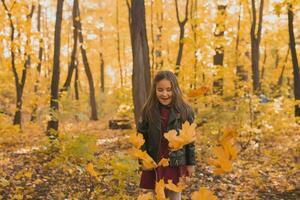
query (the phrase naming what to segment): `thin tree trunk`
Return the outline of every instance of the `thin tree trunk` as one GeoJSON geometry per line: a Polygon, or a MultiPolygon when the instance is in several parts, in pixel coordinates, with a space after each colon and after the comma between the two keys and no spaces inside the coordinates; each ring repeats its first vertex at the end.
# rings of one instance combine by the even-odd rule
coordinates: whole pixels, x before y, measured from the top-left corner
{"type": "MultiPolygon", "coordinates": [[[[223,69],[224,52],[224,48],[222,44],[218,44],[215,48],[215,54],[213,58],[213,63],[215,67],[216,65],[217,71],[217,78],[213,78],[215,79],[213,82],[213,92],[214,94],[223,95],[223,83],[224,79],[223,77],[223,73],[224,67],[223,69]],[[219,72],[220,70],[221,72],[221,73],[219,72]]],[[[215,37],[220,38],[224,37],[225,25],[225,21],[224,23],[226,12],[226,5],[218,5],[218,10],[216,28],[214,34],[215,37]]]]}
{"type": "Polygon", "coordinates": [[[100,58],[100,70],[101,74],[100,78],[101,82],[101,91],[103,94],[105,90],[104,83],[105,85],[104,80],[104,61],[102,53],[99,54],[100,58]]]}
{"type": "MultiPolygon", "coordinates": [[[[37,79],[35,83],[34,90],[35,95],[38,95],[38,92],[40,84],[41,75],[41,71],[43,56],[44,47],[43,46],[43,39],[41,31],[41,15],[42,7],[40,3],[38,5],[37,22],[37,29],[40,35],[39,45],[39,49],[38,56],[39,61],[37,65],[37,69],[38,75],[37,79]]],[[[37,117],[38,104],[35,104],[33,110],[31,114],[31,119],[29,119],[33,122],[36,121],[37,117]]]]}
{"type": "Polygon", "coordinates": [[[178,0],[175,0],[176,12],[177,21],[180,29],[179,40],[179,47],[176,62],[175,75],[178,76],[179,74],[182,57],[184,44],[183,41],[185,30],[185,25],[188,20],[188,8],[189,0],[186,0],[185,15],[184,19],[181,22],[179,15],[178,4],[178,0]]]}
{"type": "MultiPolygon", "coordinates": [[[[25,85],[27,72],[28,67],[30,63],[30,52],[26,52],[27,46],[25,49],[25,61],[23,69],[22,70],[21,81],[20,83],[15,63],[15,60],[16,56],[14,50],[14,38],[15,28],[13,23],[12,16],[11,12],[16,2],[17,1],[14,1],[10,9],[6,5],[4,0],[2,0],[2,3],[5,10],[9,19],[11,31],[10,39],[11,45],[10,51],[11,55],[11,64],[15,82],[16,92],[16,111],[14,117],[13,124],[15,125],[19,125],[21,128],[22,115],[21,117],[22,111],[22,104],[23,90],[25,85]]],[[[27,16],[27,20],[31,20],[34,10],[35,6],[33,5],[32,4],[31,11],[27,16]]],[[[29,40],[30,35],[26,32],[26,41],[24,45],[29,46],[30,42],[30,38],[29,40]]]]}
{"type": "Polygon", "coordinates": [[[262,84],[265,74],[265,67],[267,56],[267,47],[265,42],[264,55],[262,65],[261,75],[260,82],[260,88],[262,88],[262,84]]]}
{"type": "Polygon", "coordinates": [[[79,100],[79,91],[78,87],[79,75],[78,65],[78,61],[76,58],[75,63],[75,78],[74,83],[75,97],[76,100],[79,100]]]}
{"type": "Polygon", "coordinates": [[[144,0],[132,0],[131,5],[131,27],[132,33],[131,37],[132,41],[133,65],[132,84],[133,95],[134,109],[135,122],[137,122],[140,116],[142,107],[146,101],[149,94],[150,86],[150,72],[149,53],[149,49],[147,39],[146,25],[145,18],[145,11],[144,0]]]}
{"type": "Polygon", "coordinates": [[[235,81],[236,97],[238,94],[238,90],[241,89],[244,84],[239,82],[244,82],[248,80],[247,73],[247,71],[245,70],[243,65],[241,65],[239,60],[240,56],[239,48],[240,40],[241,19],[242,3],[242,1],[239,2],[239,7],[240,7],[238,20],[237,29],[237,36],[236,40],[235,55],[236,59],[235,62],[236,70],[237,80],[235,81]]]}
{"type": "MultiPolygon", "coordinates": [[[[99,35],[100,41],[100,46],[101,48],[99,53],[100,67],[100,81],[101,85],[100,89],[103,94],[105,90],[105,77],[104,68],[105,64],[104,66],[103,49],[102,51],[103,47],[103,27],[100,27],[99,35]]],[[[100,17],[100,20],[103,21],[103,19],[104,18],[100,17]]],[[[124,54],[124,58],[125,60],[125,56],[124,54]]],[[[125,49],[124,52],[125,54],[125,49]]]]}
{"type": "Polygon", "coordinates": [[[119,21],[119,8],[118,10],[119,4],[119,0],[116,0],[116,19],[117,35],[117,50],[118,62],[120,77],[120,83],[122,88],[124,84],[123,81],[123,70],[121,62],[120,42],[120,38],[119,21]]]}
{"type": "Polygon", "coordinates": [[[155,59],[155,69],[156,71],[161,70],[163,66],[163,61],[164,63],[162,56],[162,38],[163,20],[163,4],[162,0],[160,0],[158,1],[160,5],[156,15],[157,20],[157,24],[158,32],[156,35],[156,42],[155,59]]]}
{"type": "MultiPolygon", "coordinates": [[[[294,18],[293,8],[292,4],[289,4],[288,7],[288,22],[289,38],[291,53],[292,60],[293,66],[294,87],[294,94],[295,100],[300,100],[300,79],[299,66],[297,56],[295,39],[294,32],[294,28],[293,24],[294,18]]],[[[299,101],[297,105],[295,105],[295,111],[294,113],[296,117],[300,117],[300,108],[299,101]]]]}
{"type": "Polygon", "coordinates": [[[52,132],[54,131],[58,132],[59,121],[56,116],[57,112],[59,111],[58,96],[59,89],[60,69],[60,59],[61,37],[61,30],[63,11],[63,4],[64,0],[57,0],[56,22],[55,23],[54,44],[53,68],[51,87],[50,114],[51,118],[48,122],[47,131],[47,135],[51,138],[49,139],[54,139],[58,137],[57,133],[52,132]]]}
{"type": "Polygon", "coordinates": [[[67,77],[65,82],[63,86],[60,90],[60,92],[66,91],[69,89],[71,82],[73,74],[73,72],[75,68],[75,63],[77,54],[78,38],[79,24],[78,20],[78,16],[79,16],[76,8],[78,7],[78,1],[74,0],[72,12],[73,30],[73,47],[71,55],[71,60],[68,69],[67,77]]]}
{"type": "Polygon", "coordinates": [[[277,86],[280,88],[282,86],[283,80],[283,75],[286,67],[289,54],[290,50],[290,47],[289,47],[286,54],[284,61],[284,63],[282,67],[282,70],[279,77],[277,82],[277,86]]]}
{"type": "Polygon", "coordinates": [[[132,21],[131,10],[131,6],[132,2],[131,1],[131,5],[129,1],[130,0],[126,0],[126,3],[128,11],[128,21],[130,33],[131,44],[133,48],[133,40],[132,35],[133,37],[132,28],[132,21]]]}
{"type": "Polygon", "coordinates": [[[153,16],[153,7],[154,1],[151,1],[151,12],[150,10],[151,15],[149,16],[151,16],[150,25],[151,41],[152,46],[151,49],[151,61],[150,65],[151,77],[154,77],[155,69],[154,70],[155,54],[154,56],[155,46],[154,33],[153,16]]]}
{"type": "Polygon", "coordinates": [[[191,26],[191,27],[193,34],[194,44],[195,42],[194,49],[194,62],[193,66],[194,70],[194,78],[192,86],[195,90],[197,86],[198,68],[197,70],[198,62],[197,56],[198,44],[197,35],[196,28],[197,30],[197,25],[195,21],[197,13],[198,2],[199,1],[195,0],[195,5],[193,0],[191,2],[191,10],[190,17],[192,21],[191,26]]]}
{"type": "Polygon", "coordinates": [[[91,71],[89,65],[86,51],[84,47],[84,43],[82,31],[82,27],[80,19],[80,12],[78,0],[74,0],[77,1],[78,22],[79,32],[79,36],[80,48],[82,56],[82,58],[86,74],[88,79],[90,93],[90,97],[91,115],[91,120],[98,120],[97,111],[97,107],[96,103],[95,94],[94,83],[91,71]]]}
{"type": "Polygon", "coordinates": [[[259,65],[259,59],[260,55],[259,50],[260,50],[261,32],[262,26],[263,14],[264,0],[260,0],[259,14],[259,18],[257,23],[256,13],[255,0],[252,0],[252,22],[250,34],[251,40],[251,50],[252,70],[253,90],[256,93],[260,92],[259,91],[260,82],[259,65]],[[256,30],[256,26],[258,26],[257,29],[257,33],[256,30]]]}

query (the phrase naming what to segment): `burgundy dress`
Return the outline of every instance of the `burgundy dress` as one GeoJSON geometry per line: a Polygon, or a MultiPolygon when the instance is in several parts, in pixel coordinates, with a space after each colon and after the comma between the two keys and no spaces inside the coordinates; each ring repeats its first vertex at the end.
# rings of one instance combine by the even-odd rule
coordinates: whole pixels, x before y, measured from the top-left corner
{"type": "MultiPolygon", "coordinates": [[[[155,187],[155,182],[157,182],[162,179],[163,179],[166,184],[170,179],[175,184],[179,183],[179,178],[183,176],[187,176],[188,175],[186,166],[184,165],[185,166],[173,167],[169,167],[171,166],[164,167],[160,166],[154,170],[143,170],[142,172],[140,184],[140,188],[149,189],[154,189],[155,187]],[[155,170],[157,174],[157,180],[156,177],[155,170]]],[[[159,156],[159,161],[163,158],[169,158],[169,154],[168,141],[167,139],[163,137],[163,133],[165,133],[167,129],[167,127],[169,116],[170,111],[168,107],[164,106],[161,106],[160,110],[161,120],[161,141],[158,154],[159,156]]]]}

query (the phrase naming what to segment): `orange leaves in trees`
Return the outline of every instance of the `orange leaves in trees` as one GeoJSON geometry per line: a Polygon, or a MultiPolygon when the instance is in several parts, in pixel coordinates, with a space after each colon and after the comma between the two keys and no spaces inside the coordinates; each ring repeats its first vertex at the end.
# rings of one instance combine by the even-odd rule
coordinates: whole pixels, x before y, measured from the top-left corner
{"type": "Polygon", "coordinates": [[[188,121],[186,121],[182,126],[182,130],[179,131],[179,133],[178,135],[176,130],[171,130],[168,132],[164,134],[164,136],[169,142],[169,146],[172,152],[180,149],[185,145],[194,142],[196,138],[196,132],[195,127],[196,129],[196,124],[194,123],[190,125],[188,121]]]}
{"type": "Polygon", "coordinates": [[[192,195],[192,200],[217,200],[217,197],[209,190],[203,187],[202,186],[199,190],[199,191],[194,192],[192,195]]]}
{"type": "Polygon", "coordinates": [[[199,88],[191,91],[191,92],[188,93],[188,97],[199,97],[199,96],[207,94],[209,92],[209,88],[207,86],[203,86],[199,88]]]}
{"type": "Polygon", "coordinates": [[[208,162],[209,164],[214,166],[215,167],[214,172],[215,175],[221,174],[232,171],[232,161],[236,159],[237,157],[237,150],[235,146],[234,145],[234,139],[236,138],[237,134],[236,130],[230,129],[225,129],[222,136],[221,136],[219,140],[220,146],[214,147],[213,149],[213,153],[216,158],[217,159],[209,159],[208,162]]]}

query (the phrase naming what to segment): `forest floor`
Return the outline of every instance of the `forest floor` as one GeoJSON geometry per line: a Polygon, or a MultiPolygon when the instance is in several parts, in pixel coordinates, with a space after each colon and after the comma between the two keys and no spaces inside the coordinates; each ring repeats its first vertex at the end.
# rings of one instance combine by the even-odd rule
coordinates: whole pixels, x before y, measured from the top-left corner
{"type": "MultiPolygon", "coordinates": [[[[61,125],[65,132],[75,137],[79,132],[97,136],[97,147],[93,161],[96,175],[87,172],[85,165],[79,164],[73,161],[55,159],[56,154],[51,151],[43,129],[29,124],[23,127],[24,132],[15,134],[8,137],[0,136],[0,199],[137,199],[138,194],[143,193],[138,187],[140,174],[136,160],[128,153],[131,146],[126,138],[134,130],[108,130],[108,119],[97,122],[81,122],[61,125]]],[[[293,200],[300,199],[300,173],[299,166],[300,162],[299,151],[300,135],[299,130],[288,130],[284,133],[263,134],[251,142],[239,153],[238,158],[234,163],[234,170],[230,173],[218,176],[213,175],[211,167],[207,164],[206,160],[209,156],[209,145],[202,143],[199,133],[197,148],[198,161],[195,175],[188,180],[188,186],[183,193],[183,199],[189,199],[192,192],[203,186],[214,192],[219,199],[274,199],[293,200]]]]}

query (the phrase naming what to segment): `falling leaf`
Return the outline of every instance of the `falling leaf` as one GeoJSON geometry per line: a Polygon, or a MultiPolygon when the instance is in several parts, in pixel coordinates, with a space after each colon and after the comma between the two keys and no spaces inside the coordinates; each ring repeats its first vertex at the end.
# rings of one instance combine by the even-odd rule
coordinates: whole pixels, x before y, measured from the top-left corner
{"type": "Polygon", "coordinates": [[[129,138],[129,142],[131,142],[134,146],[135,148],[139,149],[144,143],[145,142],[142,134],[138,133],[138,134],[133,133],[135,134],[131,134],[129,138]]]}
{"type": "Polygon", "coordinates": [[[153,159],[148,155],[150,154],[147,154],[147,152],[139,150],[140,149],[133,149],[133,155],[140,159],[141,159],[143,167],[146,169],[152,169],[157,167],[157,165],[153,159]]]}
{"type": "Polygon", "coordinates": [[[177,185],[172,182],[172,180],[168,180],[168,182],[165,186],[166,188],[172,191],[177,192],[182,192],[182,191],[185,187],[183,183],[179,182],[177,185]]]}
{"type": "Polygon", "coordinates": [[[94,167],[92,163],[90,163],[86,166],[86,170],[91,176],[96,177],[99,175],[94,169],[94,167]]]}
{"type": "Polygon", "coordinates": [[[234,141],[234,140],[237,136],[237,132],[235,130],[231,129],[224,129],[223,134],[220,138],[219,140],[220,142],[220,146],[214,147],[212,151],[216,159],[208,159],[208,163],[216,168],[213,171],[214,174],[219,175],[228,172],[232,171],[232,161],[236,159],[237,157],[237,150],[235,146],[233,145],[234,141]]]}
{"type": "Polygon", "coordinates": [[[157,181],[155,187],[155,191],[157,199],[158,200],[166,200],[165,191],[165,185],[163,180],[161,179],[158,183],[157,181]]]}
{"type": "Polygon", "coordinates": [[[140,197],[139,195],[137,200],[152,200],[153,198],[153,193],[149,192],[148,193],[140,195],[140,197]]]}
{"type": "Polygon", "coordinates": [[[192,200],[217,200],[217,197],[209,190],[204,187],[201,187],[199,190],[199,191],[194,192],[192,195],[192,200]]]}
{"type": "Polygon", "coordinates": [[[236,138],[238,134],[237,134],[236,130],[228,128],[227,128],[223,130],[223,135],[219,138],[220,142],[221,143],[225,141],[230,141],[228,140],[234,139],[236,138]]]}
{"type": "Polygon", "coordinates": [[[180,149],[184,147],[183,146],[188,144],[194,142],[196,138],[196,130],[195,132],[196,125],[195,123],[191,124],[187,121],[182,125],[182,129],[180,130],[178,135],[176,130],[171,130],[168,132],[164,134],[164,136],[169,142],[169,146],[172,152],[180,149]]]}

